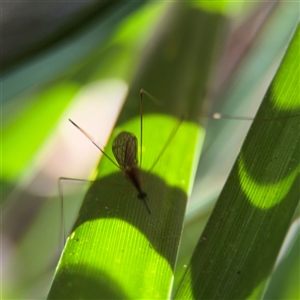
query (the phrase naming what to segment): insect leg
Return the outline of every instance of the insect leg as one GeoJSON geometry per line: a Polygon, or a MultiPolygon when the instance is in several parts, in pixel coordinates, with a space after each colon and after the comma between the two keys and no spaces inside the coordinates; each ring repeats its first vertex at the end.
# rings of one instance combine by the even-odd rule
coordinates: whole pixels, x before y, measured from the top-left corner
{"type": "Polygon", "coordinates": [[[60,208],[61,214],[60,219],[62,231],[62,243],[63,247],[65,245],[66,237],[66,228],[64,220],[64,206],[63,187],[63,182],[69,181],[70,182],[90,183],[94,182],[92,181],[83,179],[73,178],[64,177],[60,177],[58,180],[58,187],[60,202],[60,208]]]}
{"type": "Polygon", "coordinates": [[[148,96],[153,102],[161,106],[162,105],[161,101],[160,101],[149,93],[143,89],[141,89],[140,92],[140,161],[140,169],[142,166],[142,155],[143,137],[143,96],[144,94],[148,96]]]}
{"type": "Polygon", "coordinates": [[[153,169],[158,162],[161,156],[163,155],[167,148],[170,143],[175,136],[178,130],[184,119],[184,115],[182,115],[178,123],[174,128],[168,138],[166,142],[161,150],[159,154],[153,163],[151,167],[148,171],[148,174],[153,169]]]}

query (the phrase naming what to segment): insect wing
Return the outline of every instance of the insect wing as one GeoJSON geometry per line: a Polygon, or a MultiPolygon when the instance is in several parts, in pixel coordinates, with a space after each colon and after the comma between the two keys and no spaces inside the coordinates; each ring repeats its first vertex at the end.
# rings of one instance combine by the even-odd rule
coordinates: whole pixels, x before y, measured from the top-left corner
{"type": "Polygon", "coordinates": [[[137,149],[138,145],[137,138],[132,134],[128,132],[121,132],[115,139],[113,142],[112,149],[114,155],[120,167],[123,169],[137,165],[137,149]]]}

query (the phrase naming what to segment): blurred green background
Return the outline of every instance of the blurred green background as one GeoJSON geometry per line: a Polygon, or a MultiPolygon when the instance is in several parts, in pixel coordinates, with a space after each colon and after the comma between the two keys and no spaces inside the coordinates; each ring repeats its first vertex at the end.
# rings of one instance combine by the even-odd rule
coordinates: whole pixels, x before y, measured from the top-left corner
{"type": "MultiPolygon", "coordinates": [[[[1,209],[2,231],[1,235],[2,285],[2,299],[42,299],[46,297],[62,247],[61,236],[61,207],[56,183],[60,176],[75,178],[89,178],[99,158],[99,153],[84,138],[80,139],[68,121],[69,117],[85,125],[85,129],[104,146],[122,106],[122,102],[140,65],[147,57],[164,26],[167,18],[177,22],[170,12],[176,4],[141,1],[137,2],[2,2],[2,87],[1,92],[2,128],[2,186],[1,209]]],[[[290,39],[299,16],[297,3],[202,2],[198,1],[195,6],[208,14],[213,13],[223,16],[213,50],[215,58],[207,82],[207,109],[202,113],[207,126],[207,136],[197,172],[194,189],[189,201],[175,279],[176,284],[184,270],[237,154],[250,122],[243,120],[233,120],[236,116],[253,117],[258,106],[273,76],[290,39]],[[221,112],[230,118],[215,120],[208,117],[213,112],[221,112]]],[[[285,264],[280,264],[266,295],[280,295],[278,281],[283,282],[282,289],[294,288],[299,276],[295,275],[286,283],[287,272],[297,274],[295,259],[299,266],[299,221],[296,217],[286,247],[290,256],[281,255],[285,264]]],[[[84,192],[81,184],[71,183],[66,186],[66,192],[78,194],[78,203],[72,203],[64,212],[64,221],[69,229],[73,221],[84,192]]],[[[172,56],[172,50],[165,54],[172,56]]],[[[150,92],[146,86],[140,86],[150,92]]]]}

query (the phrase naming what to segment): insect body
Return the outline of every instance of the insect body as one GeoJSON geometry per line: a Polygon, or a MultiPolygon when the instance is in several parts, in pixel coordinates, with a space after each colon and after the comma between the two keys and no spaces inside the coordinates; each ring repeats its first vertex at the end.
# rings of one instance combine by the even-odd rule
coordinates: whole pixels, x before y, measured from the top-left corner
{"type": "MultiPolygon", "coordinates": [[[[140,161],[138,165],[137,155],[138,151],[138,141],[135,135],[131,133],[124,131],[117,135],[113,142],[112,149],[115,158],[117,163],[107,155],[101,147],[97,145],[93,138],[85,131],[70,119],[68,120],[83,133],[116,167],[120,169],[126,178],[131,182],[138,192],[137,197],[144,202],[145,205],[149,214],[152,214],[146,201],[148,199],[146,193],[142,189],[140,167],[142,163],[143,129],[143,104],[142,106],[144,92],[151,99],[155,102],[159,102],[155,98],[141,88],[140,93],[140,161]]],[[[183,119],[183,116],[178,124],[171,133],[164,146],[159,154],[157,158],[153,163],[151,167],[148,172],[152,170],[157,163],[162,154],[164,153],[168,145],[171,141],[175,135],[183,119]]]]}
{"type": "Polygon", "coordinates": [[[116,137],[113,142],[112,149],[114,155],[117,162],[116,163],[105,153],[103,149],[98,146],[91,136],[75,123],[69,119],[70,122],[76,127],[97,147],[114,165],[120,169],[125,176],[133,185],[137,189],[138,193],[137,197],[144,202],[148,212],[151,213],[146,201],[148,195],[142,190],[141,183],[140,169],[138,163],[137,155],[138,149],[138,142],[136,137],[131,133],[125,131],[120,133],[116,137]]]}
{"type": "Polygon", "coordinates": [[[138,165],[137,155],[138,143],[137,139],[132,133],[126,132],[122,132],[113,140],[112,150],[121,170],[127,179],[131,181],[135,188],[137,189],[138,193],[137,197],[142,200],[143,200],[149,213],[151,213],[146,201],[148,195],[142,190],[141,186],[141,182],[140,169],[138,165]]]}

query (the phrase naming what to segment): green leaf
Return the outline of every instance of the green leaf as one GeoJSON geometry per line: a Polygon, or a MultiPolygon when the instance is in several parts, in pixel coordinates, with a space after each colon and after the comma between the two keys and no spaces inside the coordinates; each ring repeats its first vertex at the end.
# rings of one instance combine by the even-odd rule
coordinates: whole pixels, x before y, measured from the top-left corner
{"type": "Polygon", "coordinates": [[[283,247],[285,251],[281,257],[276,268],[274,273],[271,278],[270,282],[264,295],[263,299],[299,299],[300,297],[299,283],[300,277],[300,241],[299,220],[293,224],[295,231],[292,230],[292,234],[288,235],[289,243],[288,247],[283,247]]]}
{"type": "MultiPolygon", "coordinates": [[[[53,126],[57,121],[60,114],[70,102],[79,88],[79,86],[71,82],[65,81],[39,94],[31,95],[31,99],[20,99],[19,102],[27,101],[22,110],[22,104],[19,104],[20,111],[14,116],[13,120],[9,119],[3,129],[2,142],[2,150],[5,157],[2,166],[2,178],[8,181],[15,179],[20,173],[26,162],[30,161],[38,149],[53,126]],[[15,148],[16,143],[20,146],[15,148]],[[23,151],[19,151],[21,147],[23,151]],[[32,134],[34,131],[34,137],[32,134]]],[[[5,118],[9,113],[10,108],[8,104],[3,110],[5,118]]]]}
{"type": "MultiPolygon", "coordinates": [[[[47,60],[47,55],[41,59],[43,66],[36,71],[30,72],[32,65],[28,61],[26,65],[28,73],[25,77],[30,80],[41,72],[48,73],[46,85],[43,76],[34,81],[34,88],[3,104],[2,108],[3,118],[3,167],[2,178],[3,204],[1,217],[3,221],[3,246],[6,250],[3,254],[6,264],[3,286],[2,293],[4,298],[26,299],[45,298],[50,287],[58,258],[58,254],[62,249],[61,239],[60,206],[57,187],[58,177],[64,175],[75,176],[70,169],[76,164],[75,168],[86,168],[84,159],[75,161],[67,167],[70,157],[66,146],[70,135],[63,128],[64,124],[72,129],[72,125],[68,123],[67,117],[73,117],[74,109],[80,103],[87,110],[98,111],[100,103],[111,101],[101,95],[101,87],[108,88],[109,79],[119,77],[128,80],[130,74],[135,72],[144,43],[161,14],[165,4],[160,5],[150,4],[133,13],[119,25],[118,31],[101,48],[98,43],[93,43],[92,55],[87,55],[75,62],[71,68],[62,68],[58,61],[47,60]],[[98,89],[92,98],[101,100],[96,104],[97,109],[89,104],[90,92],[93,87],[98,89]],[[46,69],[54,70],[58,67],[60,71],[54,80],[46,69]],[[134,32],[134,44],[132,38],[134,32]]],[[[15,79],[13,84],[3,86],[10,93],[18,92],[16,86],[20,87],[21,82],[15,79]]],[[[71,209],[66,212],[66,224],[74,223],[74,214],[71,209]]],[[[95,27],[88,29],[97,35],[98,23],[95,27]]],[[[72,202],[72,208],[77,211],[78,207],[72,202]]],[[[83,200],[77,192],[78,203],[83,200]]],[[[96,128],[103,132],[108,128],[96,128]]],[[[64,56],[69,56],[70,52],[64,52],[64,56]]],[[[119,91],[114,85],[113,91],[119,91]]],[[[49,56],[53,52],[49,48],[49,56]]],[[[88,140],[85,145],[90,146],[88,140]]],[[[124,90],[125,81],[122,85],[124,90]]],[[[78,54],[75,50],[74,55],[78,54]]],[[[18,78],[18,69],[16,73],[18,78]]]]}
{"type": "Polygon", "coordinates": [[[300,125],[299,118],[300,114],[299,89],[299,64],[295,63],[299,61],[299,46],[300,30],[299,25],[277,73],[265,96],[264,100],[255,119],[231,173],[191,259],[190,263],[175,296],[176,299],[256,299],[261,297],[294,214],[299,202],[299,156],[300,142],[299,135],[300,125]]]}
{"type": "MultiPolygon", "coordinates": [[[[230,119],[208,120],[205,140],[192,193],[187,211],[181,245],[178,257],[175,278],[175,291],[184,272],[199,238],[213,209],[215,203],[224,185],[252,122],[241,120],[232,119],[232,117],[250,117],[254,116],[270,83],[280,63],[278,59],[283,57],[287,47],[298,21],[298,14],[294,3],[285,3],[276,8],[264,23],[250,50],[244,56],[235,74],[229,77],[226,86],[226,93],[222,91],[218,93],[221,101],[216,101],[217,105],[213,111],[229,115],[230,119]]],[[[257,24],[256,19],[262,13],[259,5],[250,17],[251,21],[242,19],[242,23],[235,30],[236,34],[240,34],[240,28],[253,29],[249,24],[257,24]]],[[[225,62],[232,61],[232,56],[236,59],[236,55],[231,54],[225,62]]],[[[217,70],[223,70],[222,64],[218,64],[217,70]]],[[[235,38],[229,38],[235,46],[235,38]]],[[[243,33],[247,42],[247,31],[243,33]]]]}
{"type": "Polygon", "coordinates": [[[2,79],[2,101],[5,102],[28,90],[33,86],[47,82],[48,80],[59,76],[80,61],[91,55],[96,48],[102,46],[119,23],[126,16],[140,6],[144,4],[144,0],[137,2],[127,2],[104,4],[98,3],[90,6],[90,10],[76,14],[73,20],[69,20],[57,32],[43,41],[40,41],[40,45],[35,45],[24,57],[28,61],[22,62],[22,56],[19,64],[18,57],[15,66],[13,61],[11,65],[4,66],[7,68],[2,79]],[[78,22],[80,18],[83,22],[78,22]],[[48,46],[45,51],[44,46],[48,46]]]}
{"type": "MultiPolygon", "coordinates": [[[[142,174],[143,184],[142,188],[147,194],[151,214],[148,213],[143,202],[136,198],[137,192],[108,159],[102,160],[98,169],[97,179],[91,186],[85,198],[60,262],[48,298],[53,299],[106,298],[122,298],[139,299],[168,298],[171,294],[175,265],[187,200],[191,188],[203,135],[198,123],[201,107],[199,100],[204,93],[212,56],[211,48],[215,41],[218,28],[223,18],[216,14],[208,14],[195,9],[187,9],[183,6],[174,6],[165,17],[170,23],[164,23],[164,30],[161,36],[156,37],[158,42],[142,64],[120,117],[113,136],[124,130],[136,133],[139,127],[138,102],[138,89],[145,88],[162,101],[161,105],[156,105],[145,98],[143,109],[145,113],[144,118],[142,174]],[[152,166],[183,114],[186,116],[166,150],[152,170],[152,166]],[[207,33],[207,25],[211,29],[207,33]]],[[[112,138],[105,149],[110,154],[112,138]]]]}
{"type": "MultiPolygon", "coordinates": [[[[63,68],[58,61],[52,62],[52,52],[42,58],[36,58],[25,70],[25,75],[20,71],[4,76],[3,83],[4,94],[9,93],[15,93],[20,86],[19,82],[33,81],[39,87],[10,100],[3,96],[3,128],[2,143],[4,160],[2,166],[2,179],[6,181],[13,181],[25,171],[26,166],[31,165],[34,157],[48,137],[51,130],[57,126],[57,122],[62,113],[75,98],[76,93],[88,83],[102,78],[119,77],[128,80],[129,76],[136,69],[134,57],[140,53],[142,46],[142,37],[147,36],[151,30],[144,22],[154,22],[161,11],[162,5],[147,7],[136,14],[132,13],[131,18],[123,22],[121,27],[115,36],[105,46],[93,45],[93,49],[88,51],[96,52],[96,56],[88,53],[80,63],[76,62],[67,73],[53,81],[50,74],[54,65],[58,65],[58,69],[63,68]],[[38,72],[30,71],[33,67],[44,71],[47,77],[38,72]],[[136,41],[129,40],[135,32],[136,41]],[[5,82],[12,74],[10,83],[5,82]],[[35,62],[42,65],[38,67],[34,66],[35,62]],[[48,82],[44,85],[43,78],[48,82]],[[23,80],[18,76],[25,76],[23,80]],[[16,143],[20,146],[15,148],[16,143]],[[101,55],[102,60],[98,62],[101,55]],[[22,151],[19,150],[22,144],[22,151]]],[[[69,59],[67,52],[63,51],[63,47],[57,50],[64,61],[69,59]]],[[[71,41],[68,47],[72,48],[75,55],[81,55],[80,51],[76,51],[71,41]]],[[[88,35],[98,34],[95,27],[88,35]]],[[[82,43],[79,38],[74,43],[82,47],[82,43]]]]}

